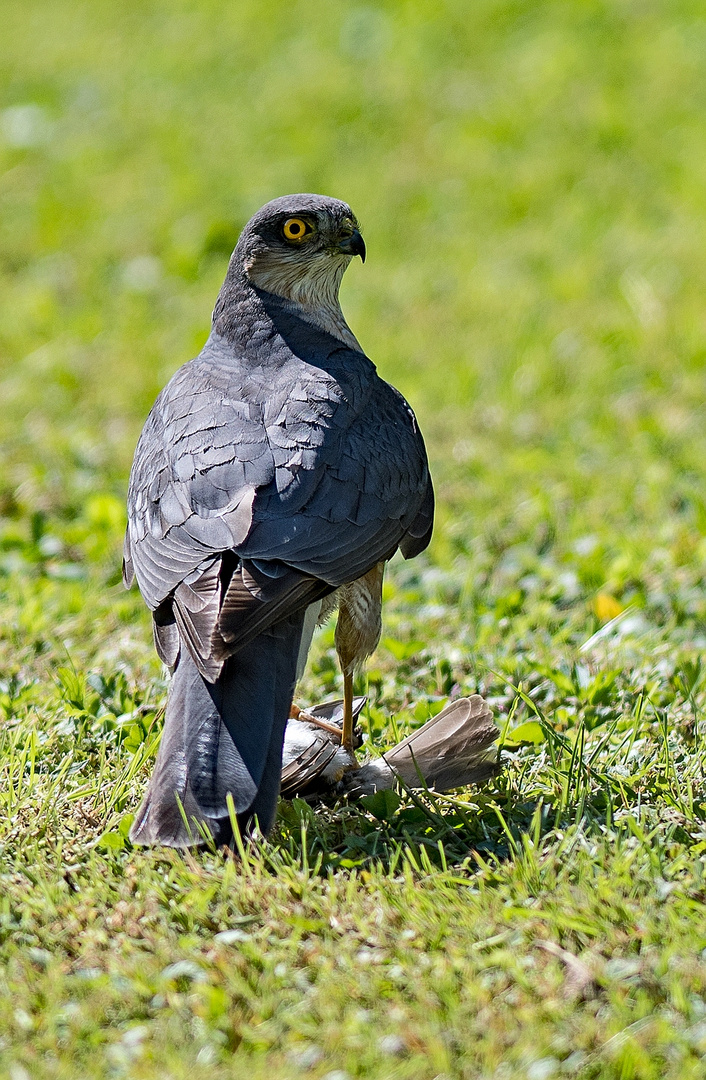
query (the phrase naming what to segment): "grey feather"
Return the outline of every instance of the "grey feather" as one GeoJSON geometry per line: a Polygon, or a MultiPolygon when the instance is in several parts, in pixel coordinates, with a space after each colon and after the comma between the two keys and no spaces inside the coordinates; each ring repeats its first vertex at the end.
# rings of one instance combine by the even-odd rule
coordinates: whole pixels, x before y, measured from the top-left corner
{"type": "Polygon", "coordinates": [[[284,621],[264,633],[228,662],[214,685],[204,681],[187,650],[182,651],[170,689],[163,734],[153,775],[131,831],[133,843],[184,847],[204,844],[204,829],[219,845],[231,842],[232,834],[226,796],[231,795],[243,830],[256,815],[262,832],[269,831],[274,818],[279,787],[283,735],[292,698],[303,615],[284,621]]]}
{"type": "Polygon", "coordinates": [[[161,589],[150,579],[144,592],[153,608],[178,585],[191,536],[194,566],[203,556],[203,548],[218,551],[224,545],[223,533],[202,523],[236,505],[245,487],[253,489],[250,530],[232,544],[242,557],[285,560],[291,566],[338,586],[388,556],[412,531],[412,545],[416,550],[431,521],[433,502],[424,447],[411,411],[402,396],[378,377],[370,360],[284,310],[279,299],[248,289],[238,299],[245,325],[257,317],[269,332],[257,347],[240,332],[229,341],[213,333],[199,358],[180,369],[159,397],[138,446],[130,484],[128,533],[130,554],[139,582],[158,542],[161,550],[171,551],[175,526],[179,526],[178,564],[171,573],[165,565],[161,589]],[[161,536],[141,528],[136,496],[164,469],[174,478],[159,498],[161,536]],[[234,407],[245,395],[246,384],[254,399],[255,419],[234,407]],[[254,359],[267,361],[268,378],[251,379],[254,359]],[[234,459],[212,465],[214,448],[220,442],[234,459]],[[185,415],[185,400],[199,400],[199,409],[185,415]],[[274,467],[273,454],[284,453],[282,471],[274,467]],[[176,467],[182,453],[188,453],[189,467],[176,467]],[[173,437],[176,412],[181,438],[173,437]],[[416,521],[423,509],[423,527],[416,521]]]}

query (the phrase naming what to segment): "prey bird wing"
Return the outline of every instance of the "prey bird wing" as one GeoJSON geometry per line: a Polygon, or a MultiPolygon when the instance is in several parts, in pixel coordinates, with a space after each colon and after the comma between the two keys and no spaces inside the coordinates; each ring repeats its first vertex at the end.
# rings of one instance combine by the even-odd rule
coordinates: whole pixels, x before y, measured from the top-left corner
{"type": "Polygon", "coordinates": [[[223,792],[228,790],[245,823],[256,814],[264,831],[274,820],[284,729],[292,696],[306,609],[339,587],[355,581],[398,550],[409,558],[428,544],[433,516],[433,496],[424,446],[411,409],[399,393],[380,378],[345,323],[337,299],[339,281],[353,254],[365,252],[351,211],[344,203],[319,196],[290,196],[267,205],[245,227],[214,310],[213,331],[200,356],[180,369],[157,399],[138,443],[129,485],[124,577],[128,586],[135,576],[153,615],[155,643],[162,660],[176,668],[155,775],[132,832],[136,842],[192,843],[184,817],[227,843],[230,827],[223,792]],[[257,650],[272,664],[287,657],[270,696],[246,668],[261,669],[257,650]],[[213,773],[211,806],[202,779],[196,796],[191,779],[213,773]],[[201,731],[198,747],[191,733],[201,731]]]}
{"type": "Polygon", "coordinates": [[[395,773],[410,787],[419,787],[421,778],[426,786],[442,792],[474,782],[481,776],[486,775],[488,763],[483,754],[498,736],[498,730],[489,707],[483,698],[477,694],[452,703],[385,754],[385,760],[395,773]]]}
{"type": "Polygon", "coordinates": [[[441,792],[484,781],[496,771],[497,750],[493,745],[499,733],[488,705],[479,694],[455,701],[380,757],[343,776],[339,785],[340,791],[353,798],[393,787],[399,778],[407,788],[429,788],[441,792]]]}
{"type": "MultiPolygon", "coordinates": [[[[343,701],[334,701],[314,706],[296,719],[290,719],[286,727],[283,751],[281,779],[281,794],[286,798],[297,796],[320,795],[322,787],[330,792],[345,769],[355,766],[355,758],[341,746],[341,739],[343,715],[343,701]],[[326,728],[308,721],[307,716],[326,723],[326,728]]],[[[353,717],[357,719],[367,700],[365,696],[353,700],[353,717]]]]}

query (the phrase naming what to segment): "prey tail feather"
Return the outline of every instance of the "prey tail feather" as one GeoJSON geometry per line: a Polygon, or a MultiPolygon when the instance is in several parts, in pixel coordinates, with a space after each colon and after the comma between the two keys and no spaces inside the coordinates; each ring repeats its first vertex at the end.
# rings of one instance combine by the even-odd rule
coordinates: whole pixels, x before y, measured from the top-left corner
{"type": "Polygon", "coordinates": [[[274,822],[280,783],[283,738],[293,696],[304,615],[302,611],[270,627],[226,661],[216,683],[205,682],[183,643],[168,695],[165,724],[152,778],[130,832],[131,840],[137,844],[158,844],[181,848],[205,845],[210,834],[217,846],[232,842],[228,794],[232,797],[240,829],[245,831],[256,820],[265,834],[274,822]]]}

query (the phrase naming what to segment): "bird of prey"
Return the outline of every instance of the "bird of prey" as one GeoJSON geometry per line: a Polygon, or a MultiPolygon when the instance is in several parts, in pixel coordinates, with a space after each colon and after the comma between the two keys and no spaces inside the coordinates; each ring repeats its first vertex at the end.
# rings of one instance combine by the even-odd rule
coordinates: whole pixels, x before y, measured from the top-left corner
{"type": "Polygon", "coordinates": [[[432,532],[434,500],[424,444],[412,410],[400,393],[379,376],[346,323],[337,297],[343,273],[355,255],[365,259],[365,246],[355,217],[347,203],[319,195],[301,194],[279,198],[263,206],[243,228],[214,309],[211,335],[199,356],[179,369],[157,399],[139,438],[129,484],[123,579],[128,587],[135,577],[152,614],[155,645],[160,658],[173,670],[163,733],[153,775],[130,834],[135,843],[183,846],[232,843],[232,828],[269,830],[274,820],[279,789],[284,732],[317,618],[339,605],[335,642],[344,676],[343,743],[353,747],[353,671],[376,647],[380,634],[383,567],[398,548],[409,558],[426,548],[432,532]]]}

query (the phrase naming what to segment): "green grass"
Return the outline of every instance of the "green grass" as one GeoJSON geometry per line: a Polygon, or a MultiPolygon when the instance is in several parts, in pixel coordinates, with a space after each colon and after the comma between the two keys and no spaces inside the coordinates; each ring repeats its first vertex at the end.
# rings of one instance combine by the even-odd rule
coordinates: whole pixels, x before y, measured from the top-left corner
{"type": "MultiPolygon", "coordinates": [[[[428,0],[370,3],[52,0],[4,0],[0,41],[0,1031],[0,1076],[15,1080],[282,1078],[286,1080],[547,1080],[552,1077],[670,1080],[706,1077],[706,724],[706,580],[706,304],[706,26],[701,5],[684,0],[428,0]],[[495,707],[505,746],[501,774],[483,790],[357,807],[283,804],[275,836],[237,860],[130,850],[125,835],[150,769],[166,688],[140,598],[118,584],[126,477],[138,431],[158,389],[203,343],[230,247],[246,219],[266,199],[300,189],[346,197],[363,222],[370,260],[348,272],[343,300],[351,324],[380,369],[410,397],[427,437],[439,498],[438,528],[428,556],[392,566],[386,587],[385,641],[370,664],[367,734],[381,748],[439,709],[451,693],[482,691],[495,707]]],[[[322,630],[298,698],[305,703],[341,694],[330,628],[322,630]]]]}

